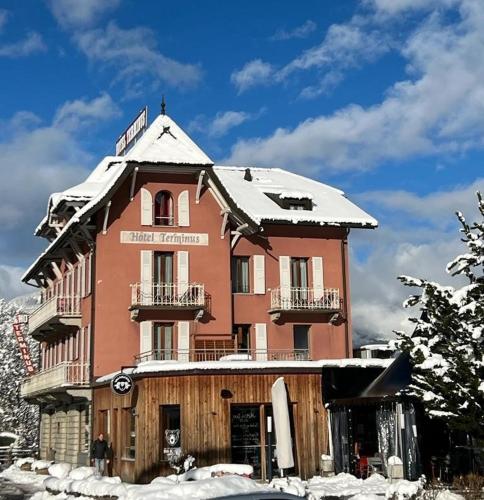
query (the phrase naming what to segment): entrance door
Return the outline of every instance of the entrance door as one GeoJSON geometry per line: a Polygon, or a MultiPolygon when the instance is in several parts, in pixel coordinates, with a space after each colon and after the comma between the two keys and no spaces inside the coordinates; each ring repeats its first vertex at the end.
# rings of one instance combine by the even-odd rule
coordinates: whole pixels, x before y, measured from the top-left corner
{"type": "Polygon", "coordinates": [[[303,307],[307,304],[308,296],[308,258],[291,258],[291,298],[294,308],[303,307]]]}
{"type": "Polygon", "coordinates": [[[173,252],[154,252],[153,280],[154,290],[154,296],[155,304],[164,305],[170,305],[172,301],[172,297],[174,296],[173,273],[173,252]]]}
{"type": "Polygon", "coordinates": [[[153,348],[153,359],[158,360],[169,360],[173,359],[173,323],[155,323],[153,329],[153,340],[152,344],[153,348]]]}

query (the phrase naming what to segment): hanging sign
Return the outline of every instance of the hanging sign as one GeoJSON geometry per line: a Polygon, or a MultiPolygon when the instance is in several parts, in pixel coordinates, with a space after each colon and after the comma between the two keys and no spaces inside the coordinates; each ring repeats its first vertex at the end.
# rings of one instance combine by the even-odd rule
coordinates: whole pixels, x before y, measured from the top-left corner
{"type": "Polygon", "coordinates": [[[28,322],[28,316],[24,315],[17,315],[15,321],[13,325],[13,331],[18,343],[19,347],[25,366],[28,375],[33,375],[36,371],[31,358],[30,349],[28,344],[25,338],[23,329],[23,325],[28,322]]]}
{"type": "Polygon", "coordinates": [[[148,119],[148,108],[144,107],[137,116],[124,132],[120,136],[117,140],[115,150],[116,156],[124,155],[133,141],[135,141],[143,134],[147,127],[148,119]]]}
{"type": "Polygon", "coordinates": [[[114,377],[111,382],[111,388],[113,392],[117,395],[123,396],[129,394],[132,390],[134,386],[133,379],[128,375],[124,373],[120,373],[115,376],[114,377]]]}

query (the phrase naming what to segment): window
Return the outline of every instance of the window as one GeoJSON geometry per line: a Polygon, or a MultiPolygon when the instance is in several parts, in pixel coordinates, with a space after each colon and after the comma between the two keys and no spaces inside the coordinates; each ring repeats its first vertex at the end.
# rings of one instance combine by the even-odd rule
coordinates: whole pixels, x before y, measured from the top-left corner
{"type": "Polygon", "coordinates": [[[237,343],[237,350],[239,351],[248,352],[250,349],[250,325],[233,325],[232,334],[234,339],[237,343]]]}
{"type": "Polygon", "coordinates": [[[305,210],[312,211],[313,205],[311,195],[305,195],[308,197],[301,196],[301,193],[294,193],[292,198],[288,193],[264,193],[265,195],[283,209],[288,210],[305,210]]]}
{"type": "Polygon", "coordinates": [[[153,337],[152,341],[153,351],[153,359],[158,360],[169,360],[173,359],[173,324],[169,323],[154,323],[153,328],[153,337]]]}
{"type": "Polygon", "coordinates": [[[294,360],[307,360],[309,356],[309,325],[294,325],[293,329],[294,351],[294,360]]]}
{"type": "Polygon", "coordinates": [[[182,441],[181,436],[181,418],[180,405],[160,405],[160,457],[162,461],[168,460],[173,450],[180,449],[182,441]]]}
{"type": "Polygon", "coordinates": [[[307,272],[308,264],[308,258],[291,258],[291,287],[298,288],[304,288],[308,287],[308,270],[307,272]]]}
{"type": "Polygon", "coordinates": [[[136,410],[133,406],[133,408],[123,408],[122,411],[122,434],[123,444],[122,451],[124,459],[135,459],[136,453],[136,410]]]}
{"type": "Polygon", "coordinates": [[[249,285],[249,257],[241,257],[237,256],[232,258],[232,293],[249,293],[250,290],[249,285]]]}
{"type": "Polygon", "coordinates": [[[155,304],[161,304],[170,303],[170,299],[174,294],[174,287],[173,283],[174,279],[173,274],[173,253],[167,252],[154,252],[153,279],[153,291],[154,295],[153,299],[155,304]]]}
{"type": "Polygon", "coordinates": [[[159,226],[170,226],[174,225],[173,204],[173,199],[171,193],[167,191],[161,191],[156,194],[155,201],[154,221],[154,225],[159,226]]]}

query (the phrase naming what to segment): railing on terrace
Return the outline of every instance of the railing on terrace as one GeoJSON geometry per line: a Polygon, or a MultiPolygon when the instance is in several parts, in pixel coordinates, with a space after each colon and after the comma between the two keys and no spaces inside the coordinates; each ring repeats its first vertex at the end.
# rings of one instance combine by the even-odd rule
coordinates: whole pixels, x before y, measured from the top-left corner
{"type": "Polygon", "coordinates": [[[132,293],[132,299],[131,301],[132,307],[149,306],[158,306],[168,308],[201,308],[205,307],[206,301],[204,285],[199,283],[191,283],[180,286],[176,283],[155,283],[151,284],[137,283],[131,285],[132,293]]]}
{"type": "Polygon", "coordinates": [[[280,287],[271,290],[271,310],[281,310],[296,311],[300,310],[311,311],[333,311],[341,309],[339,290],[334,288],[319,290],[307,287],[280,287]]]}
{"type": "Polygon", "coordinates": [[[155,360],[164,361],[194,362],[213,361],[248,361],[252,360],[257,361],[305,361],[310,360],[309,351],[305,349],[277,350],[255,350],[257,349],[242,350],[218,348],[211,348],[207,349],[184,349],[180,350],[172,349],[157,349],[138,354],[135,358],[136,363],[155,360]]]}
{"type": "Polygon", "coordinates": [[[45,324],[52,319],[56,317],[75,317],[80,316],[80,300],[78,296],[54,296],[42,304],[29,315],[29,332],[33,332],[38,328],[45,324]]]}
{"type": "Polygon", "coordinates": [[[67,361],[25,378],[22,382],[20,392],[22,397],[26,397],[34,394],[67,386],[86,385],[89,381],[89,364],[67,361]]]}

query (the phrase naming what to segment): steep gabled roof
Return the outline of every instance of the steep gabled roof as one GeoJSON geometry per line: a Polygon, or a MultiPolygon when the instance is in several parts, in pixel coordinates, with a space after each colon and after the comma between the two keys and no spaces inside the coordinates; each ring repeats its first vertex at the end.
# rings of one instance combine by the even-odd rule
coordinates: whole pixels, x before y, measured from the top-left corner
{"type": "Polygon", "coordinates": [[[227,194],[236,206],[257,224],[264,222],[285,223],[309,223],[336,226],[365,227],[375,227],[379,224],[376,220],[346,198],[344,192],[322,183],[279,168],[250,168],[250,180],[244,180],[246,168],[238,167],[215,166],[213,170],[227,194]],[[275,196],[282,200],[292,198],[296,200],[306,199],[311,201],[312,210],[287,210],[273,200],[275,196]]]}
{"type": "Polygon", "coordinates": [[[213,162],[188,136],[168,115],[159,115],[132,148],[128,152],[124,157],[126,161],[142,163],[155,163],[206,166],[213,166],[213,162]]]}

